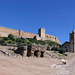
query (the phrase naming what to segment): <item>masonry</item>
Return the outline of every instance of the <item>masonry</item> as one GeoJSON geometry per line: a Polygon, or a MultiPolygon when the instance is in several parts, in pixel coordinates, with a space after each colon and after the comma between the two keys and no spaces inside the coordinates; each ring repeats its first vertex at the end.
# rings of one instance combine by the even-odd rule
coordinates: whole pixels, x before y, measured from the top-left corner
{"type": "Polygon", "coordinates": [[[67,52],[71,52],[75,53],[75,30],[73,30],[72,33],[69,34],[69,42],[66,41],[64,44],[62,44],[61,48],[65,48],[67,52]]]}
{"type": "Polygon", "coordinates": [[[45,29],[44,28],[40,28],[38,31],[38,34],[31,33],[22,31],[23,30],[17,30],[13,29],[0,26],[0,37],[6,37],[10,34],[11,34],[17,37],[29,38],[33,38],[36,37],[36,40],[49,40],[54,41],[58,43],[60,43],[59,39],[55,36],[49,34],[45,34],[45,29]]]}

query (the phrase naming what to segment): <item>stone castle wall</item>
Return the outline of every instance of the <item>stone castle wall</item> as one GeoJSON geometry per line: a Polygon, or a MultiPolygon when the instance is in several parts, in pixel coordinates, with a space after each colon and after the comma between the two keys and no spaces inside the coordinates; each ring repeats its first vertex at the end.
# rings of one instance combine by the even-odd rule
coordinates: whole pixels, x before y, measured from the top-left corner
{"type": "MultiPolygon", "coordinates": [[[[6,37],[10,34],[14,34],[13,35],[18,37],[21,36],[25,38],[32,38],[36,36],[39,41],[40,39],[42,37],[39,37],[39,34],[37,34],[21,31],[23,30],[17,30],[9,28],[4,27],[0,27],[0,37],[6,37]]],[[[49,40],[54,41],[60,43],[60,42],[57,37],[47,34],[45,34],[45,38],[43,38],[40,40],[49,40]]]]}
{"type": "Polygon", "coordinates": [[[24,31],[20,30],[20,36],[24,37],[25,38],[32,38],[37,35],[37,34],[26,32],[22,32],[24,31]]]}
{"type": "Polygon", "coordinates": [[[5,37],[3,36],[7,37],[9,33],[10,34],[13,34],[15,36],[19,36],[19,31],[17,30],[12,29],[3,27],[0,27],[0,37],[5,37]]]}
{"type": "Polygon", "coordinates": [[[38,34],[31,33],[25,32],[24,32],[21,30],[17,30],[9,28],[1,27],[0,28],[0,37],[6,37],[10,34],[14,34],[12,35],[19,37],[17,36],[21,36],[27,38],[32,38],[38,34]]]}
{"type": "Polygon", "coordinates": [[[45,40],[49,40],[54,41],[60,43],[60,39],[59,41],[58,39],[56,36],[48,35],[50,34],[45,34],[45,40]]]}

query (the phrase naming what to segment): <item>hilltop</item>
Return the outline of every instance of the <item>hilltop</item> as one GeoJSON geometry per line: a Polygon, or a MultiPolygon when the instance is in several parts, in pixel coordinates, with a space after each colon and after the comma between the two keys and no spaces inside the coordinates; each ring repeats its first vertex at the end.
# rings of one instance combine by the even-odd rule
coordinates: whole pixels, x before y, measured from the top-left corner
{"type": "Polygon", "coordinates": [[[9,28],[3,27],[0,26],[0,37],[8,37],[9,34],[11,34],[17,37],[30,38],[34,38],[35,36],[36,40],[48,40],[56,42],[60,44],[60,40],[55,36],[48,34],[45,33],[45,29],[44,28],[40,28],[38,31],[38,34],[31,33],[22,31],[23,30],[17,30],[9,28]]]}

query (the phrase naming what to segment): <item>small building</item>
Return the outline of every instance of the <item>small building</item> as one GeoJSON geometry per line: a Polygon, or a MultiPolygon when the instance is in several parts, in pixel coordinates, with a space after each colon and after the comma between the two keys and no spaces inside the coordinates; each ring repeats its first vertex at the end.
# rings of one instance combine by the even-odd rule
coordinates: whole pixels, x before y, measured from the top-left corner
{"type": "Polygon", "coordinates": [[[62,44],[61,48],[64,48],[66,51],[67,52],[71,51],[70,50],[70,42],[67,42],[66,40],[66,42],[62,44]]]}
{"type": "Polygon", "coordinates": [[[72,33],[69,34],[69,39],[70,41],[69,42],[65,42],[65,43],[61,45],[61,48],[65,48],[67,52],[73,52],[74,54],[75,50],[75,30],[73,30],[72,33]]]}

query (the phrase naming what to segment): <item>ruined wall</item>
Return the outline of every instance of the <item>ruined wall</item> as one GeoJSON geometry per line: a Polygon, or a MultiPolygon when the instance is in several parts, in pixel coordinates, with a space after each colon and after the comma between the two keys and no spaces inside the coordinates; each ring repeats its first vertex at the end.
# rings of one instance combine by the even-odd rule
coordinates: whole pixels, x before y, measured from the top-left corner
{"type": "Polygon", "coordinates": [[[44,53],[46,50],[46,49],[43,45],[39,45],[33,44],[34,45],[29,45],[27,49],[29,50],[27,50],[27,54],[28,58],[30,56],[32,56],[32,54],[37,57],[40,57],[38,56],[43,57],[44,57],[44,53]]]}

